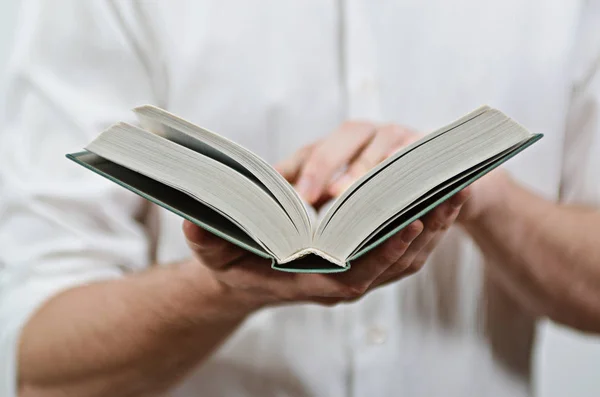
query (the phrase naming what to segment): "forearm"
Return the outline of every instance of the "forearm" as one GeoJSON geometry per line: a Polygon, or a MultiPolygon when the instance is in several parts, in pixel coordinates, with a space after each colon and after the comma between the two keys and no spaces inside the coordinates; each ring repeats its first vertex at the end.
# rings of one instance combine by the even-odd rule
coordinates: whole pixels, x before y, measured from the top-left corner
{"type": "Polygon", "coordinates": [[[149,395],[169,387],[210,354],[213,349],[229,335],[244,318],[248,311],[235,302],[233,296],[207,275],[198,274],[203,267],[190,263],[154,268],[146,272],[121,279],[82,286],[66,291],[47,302],[27,323],[22,332],[18,362],[20,396],[94,396],[149,395]]]}
{"type": "Polygon", "coordinates": [[[508,178],[503,178],[495,190],[494,204],[490,206],[476,218],[465,222],[465,227],[480,247],[485,255],[491,271],[510,291],[517,298],[538,314],[548,316],[556,321],[587,331],[600,332],[600,213],[592,209],[570,207],[549,202],[526,190],[508,178]]]}

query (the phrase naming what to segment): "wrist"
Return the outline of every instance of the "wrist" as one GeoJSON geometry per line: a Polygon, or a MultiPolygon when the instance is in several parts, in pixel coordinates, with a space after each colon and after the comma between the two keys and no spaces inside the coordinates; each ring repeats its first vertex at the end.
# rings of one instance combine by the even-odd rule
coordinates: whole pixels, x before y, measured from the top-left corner
{"type": "Polygon", "coordinates": [[[249,315],[265,306],[261,300],[248,294],[233,288],[219,280],[211,270],[195,259],[189,259],[177,266],[178,275],[176,288],[182,296],[186,313],[194,317],[212,317],[225,320],[242,320],[249,315]]]}

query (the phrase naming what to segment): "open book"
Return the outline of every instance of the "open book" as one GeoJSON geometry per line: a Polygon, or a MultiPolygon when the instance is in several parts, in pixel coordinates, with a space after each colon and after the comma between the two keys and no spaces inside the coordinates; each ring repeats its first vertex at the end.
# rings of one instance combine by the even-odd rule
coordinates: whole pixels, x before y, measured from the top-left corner
{"type": "Polygon", "coordinates": [[[67,155],[72,160],[233,243],[263,257],[271,258],[273,267],[280,270],[303,272],[336,272],[348,269],[351,262],[432,209],[437,205],[541,138],[541,134],[532,134],[498,110],[485,106],[405,147],[373,169],[349,188],[324,211],[318,214],[300,198],[291,185],[270,165],[251,151],[215,133],[208,131],[157,107],[146,105],[134,109],[142,128],[125,123],[115,124],[100,134],[83,152],[67,155]],[[316,260],[315,254],[327,260],[316,260]]]}

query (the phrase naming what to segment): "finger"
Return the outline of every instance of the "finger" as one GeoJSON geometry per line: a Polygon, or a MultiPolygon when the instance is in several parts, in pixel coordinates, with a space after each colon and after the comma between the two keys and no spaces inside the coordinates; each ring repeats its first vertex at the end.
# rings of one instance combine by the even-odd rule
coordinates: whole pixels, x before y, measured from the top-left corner
{"type": "Polygon", "coordinates": [[[312,204],[313,208],[317,210],[318,214],[326,204],[327,205],[334,197],[327,192],[324,193],[324,194],[320,196],[318,200],[312,204]]]}
{"type": "Polygon", "coordinates": [[[377,287],[393,279],[399,279],[403,273],[412,267],[412,273],[416,272],[422,267],[435,244],[430,244],[439,234],[448,228],[458,214],[458,210],[454,209],[448,202],[444,202],[423,218],[424,230],[415,240],[410,246],[402,257],[392,266],[385,272],[378,277],[373,283],[373,287],[377,287]],[[430,249],[425,249],[430,246],[430,249]]]}
{"type": "MultiPolygon", "coordinates": [[[[447,213],[444,221],[440,231],[415,257],[411,266],[417,268],[417,271],[424,264],[428,257],[438,244],[445,234],[445,233],[452,225],[456,220],[460,212],[460,207],[456,207],[456,201],[453,205],[451,199],[449,204],[449,208],[446,209],[447,213]]],[[[466,195],[458,198],[462,200],[469,197],[466,195]]]]}
{"type": "Polygon", "coordinates": [[[384,160],[392,155],[401,148],[410,144],[418,139],[420,135],[413,132],[406,128],[395,125],[388,125],[378,129],[375,136],[362,152],[355,157],[346,171],[336,180],[330,186],[328,190],[329,194],[335,197],[340,195],[350,187],[356,181],[384,160]]]}
{"type": "Polygon", "coordinates": [[[183,223],[183,229],[186,239],[188,247],[192,250],[193,254],[207,266],[214,269],[223,268],[247,253],[244,250],[186,220],[183,223]]]}
{"type": "Polygon", "coordinates": [[[385,278],[382,277],[372,284],[372,288],[379,288],[395,283],[416,273],[421,269],[410,266],[403,271],[385,278]]]}
{"type": "Polygon", "coordinates": [[[472,188],[469,186],[464,189],[460,191],[453,196],[449,199],[450,205],[455,208],[459,208],[466,203],[471,196],[472,188]]]}
{"type": "Polygon", "coordinates": [[[278,271],[271,268],[269,260],[252,254],[248,254],[240,257],[229,265],[221,269],[213,269],[213,275],[222,283],[239,295],[243,295],[243,299],[238,299],[239,309],[254,310],[289,301],[300,301],[301,296],[297,290],[295,280],[296,274],[278,271]]]}
{"type": "Polygon", "coordinates": [[[345,273],[329,276],[335,283],[340,288],[338,296],[351,299],[360,296],[366,292],[374,281],[400,258],[423,230],[423,224],[419,221],[415,221],[398,233],[390,238],[379,247],[362,257],[352,264],[352,269],[345,273]]]}
{"type": "Polygon", "coordinates": [[[434,248],[435,248],[444,235],[444,232],[441,231],[436,233],[422,249],[417,254],[407,266],[405,265],[403,270],[386,274],[374,283],[373,284],[374,287],[381,287],[396,282],[414,274],[415,274],[422,269],[434,248]]]}
{"type": "Polygon", "coordinates": [[[299,172],[298,181],[296,187],[301,196],[308,202],[312,204],[317,201],[324,192],[333,175],[341,168],[346,165],[355,155],[360,150],[367,144],[374,134],[375,128],[371,123],[363,122],[350,122],[344,124],[337,130],[317,146],[315,147],[302,166],[299,172]]]}
{"type": "Polygon", "coordinates": [[[329,193],[334,196],[340,195],[353,183],[368,172],[400,147],[407,145],[409,141],[415,134],[397,125],[389,125],[377,129],[373,138],[362,151],[358,153],[352,161],[345,173],[332,184],[329,188],[329,193]]]}
{"type": "Polygon", "coordinates": [[[419,236],[408,249],[407,252],[383,273],[378,276],[376,280],[374,280],[371,287],[374,288],[386,283],[388,280],[398,278],[408,270],[421,250],[433,239],[437,232],[429,228],[425,228],[419,236]]]}
{"type": "Polygon", "coordinates": [[[307,145],[296,151],[293,155],[278,163],[274,167],[288,182],[293,183],[295,182],[302,165],[310,154],[316,145],[318,145],[320,140],[309,145],[307,145]]]}

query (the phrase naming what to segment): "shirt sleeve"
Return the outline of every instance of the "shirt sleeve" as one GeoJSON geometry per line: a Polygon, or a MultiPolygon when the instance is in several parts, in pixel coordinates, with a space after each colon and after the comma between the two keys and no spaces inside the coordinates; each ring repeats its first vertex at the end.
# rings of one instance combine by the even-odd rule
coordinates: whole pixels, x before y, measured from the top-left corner
{"type": "Polygon", "coordinates": [[[144,205],[138,197],[65,159],[66,153],[79,151],[101,131],[113,122],[131,119],[129,109],[141,103],[161,103],[161,87],[156,84],[161,66],[152,63],[153,40],[136,2],[61,0],[26,0],[22,5],[15,49],[9,62],[5,115],[0,132],[0,285],[0,396],[16,397],[18,342],[21,329],[33,312],[50,297],[71,287],[100,280],[121,277],[124,273],[146,267],[149,261],[150,246],[145,228],[139,218],[144,205]]]}
{"type": "Polygon", "coordinates": [[[588,0],[581,13],[581,20],[574,44],[572,60],[573,82],[571,99],[566,128],[563,157],[560,198],[562,202],[600,208],[600,0],[588,0]]]}

